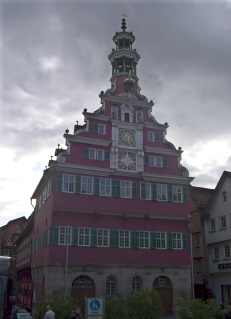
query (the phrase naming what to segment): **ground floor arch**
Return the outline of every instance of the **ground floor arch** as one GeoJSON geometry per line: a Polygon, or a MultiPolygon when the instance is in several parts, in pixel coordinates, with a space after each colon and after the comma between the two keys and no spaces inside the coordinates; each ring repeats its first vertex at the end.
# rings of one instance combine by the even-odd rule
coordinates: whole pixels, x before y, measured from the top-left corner
{"type": "Polygon", "coordinates": [[[92,298],[90,297],[95,297],[95,284],[94,280],[90,277],[85,275],[80,275],[74,279],[72,283],[71,296],[72,297],[78,300],[78,301],[84,313],[85,305],[85,297],[92,298]]]}
{"type": "Polygon", "coordinates": [[[164,276],[160,276],[156,278],[153,283],[153,289],[159,293],[161,297],[163,303],[164,309],[164,315],[172,315],[173,311],[172,292],[172,283],[170,279],[168,277],[164,276]]]}

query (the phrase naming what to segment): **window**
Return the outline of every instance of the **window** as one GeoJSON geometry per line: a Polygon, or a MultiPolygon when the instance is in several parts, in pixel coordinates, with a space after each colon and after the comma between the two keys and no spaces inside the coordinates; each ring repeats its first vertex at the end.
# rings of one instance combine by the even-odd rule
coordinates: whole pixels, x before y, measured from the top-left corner
{"type": "Polygon", "coordinates": [[[182,202],[182,187],[180,186],[174,186],[172,187],[173,197],[173,202],[182,202]]]}
{"type": "Polygon", "coordinates": [[[199,258],[197,260],[197,272],[201,272],[202,270],[202,260],[203,259],[199,258]]]}
{"type": "Polygon", "coordinates": [[[141,199],[143,199],[150,200],[151,198],[151,184],[149,183],[141,183],[141,199]]]}
{"type": "Polygon", "coordinates": [[[156,248],[159,249],[165,249],[166,247],[166,233],[165,233],[159,232],[161,233],[156,233],[156,248]]]}
{"type": "Polygon", "coordinates": [[[139,234],[139,247],[142,248],[148,248],[150,247],[149,242],[149,232],[145,231],[140,231],[139,234]]]}
{"type": "Polygon", "coordinates": [[[182,247],[182,238],[181,233],[172,233],[172,248],[175,249],[181,249],[182,247]]]}
{"type": "Polygon", "coordinates": [[[109,238],[109,234],[108,230],[100,229],[98,229],[97,240],[97,246],[102,247],[108,247],[109,245],[108,246],[109,238]]]}
{"type": "Polygon", "coordinates": [[[59,229],[59,244],[62,245],[66,245],[71,243],[71,227],[67,226],[63,227],[64,226],[60,226],[59,229]]]}
{"type": "Polygon", "coordinates": [[[121,197],[124,198],[131,198],[132,196],[132,183],[129,181],[121,181],[121,197]]]}
{"type": "Polygon", "coordinates": [[[81,181],[81,193],[84,194],[91,194],[89,195],[93,194],[93,178],[91,177],[86,177],[82,176],[81,181]]]}
{"type": "Polygon", "coordinates": [[[166,201],[167,199],[167,185],[165,185],[157,184],[157,200],[160,201],[166,201]]]}
{"type": "Polygon", "coordinates": [[[93,126],[93,132],[95,133],[104,135],[105,133],[105,125],[103,124],[94,123],[93,126]]]}
{"type": "Polygon", "coordinates": [[[124,248],[129,248],[130,246],[130,232],[128,231],[120,230],[119,235],[119,247],[124,248]]]}
{"type": "Polygon", "coordinates": [[[200,247],[200,234],[198,233],[196,234],[195,235],[195,247],[200,247]]]}
{"type": "Polygon", "coordinates": [[[100,178],[100,195],[103,196],[111,196],[111,180],[109,179],[100,178]]]}
{"type": "Polygon", "coordinates": [[[159,133],[151,132],[149,130],[148,135],[148,141],[153,142],[159,142],[160,141],[160,137],[159,133]]]}
{"type": "Polygon", "coordinates": [[[229,245],[225,245],[224,248],[224,258],[230,258],[230,249],[229,245]]]}
{"type": "Polygon", "coordinates": [[[90,244],[90,229],[88,228],[79,228],[78,237],[78,245],[81,246],[89,246],[90,244]]]}
{"type": "Polygon", "coordinates": [[[89,159],[95,159],[96,157],[96,149],[91,149],[90,147],[89,152],[89,159]]]}
{"type": "Polygon", "coordinates": [[[215,219],[211,219],[209,222],[210,227],[210,231],[215,231],[216,229],[215,223],[215,219]]]}
{"type": "Polygon", "coordinates": [[[104,151],[99,149],[98,151],[97,149],[97,159],[100,160],[104,160],[104,151]]]}
{"type": "Polygon", "coordinates": [[[214,254],[214,260],[219,260],[219,248],[217,247],[215,247],[213,252],[214,254]]]}
{"type": "Polygon", "coordinates": [[[135,276],[134,278],[133,276],[132,283],[132,291],[138,291],[142,290],[142,280],[140,276],[135,276]]]}
{"type": "Polygon", "coordinates": [[[227,200],[227,194],[225,190],[222,194],[223,202],[226,202],[227,200]]]}
{"type": "Polygon", "coordinates": [[[129,113],[125,113],[124,116],[125,122],[129,122],[129,113]]]}
{"type": "Polygon", "coordinates": [[[10,250],[8,249],[4,249],[3,251],[3,255],[6,256],[10,256],[10,250]]]}
{"type": "Polygon", "coordinates": [[[169,159],[165,158],[154,156],[145,155],[144,158],[144,164],[149,166],[156,167],[167,167],[168,165],[168,160],[169,159]]]}
{"type": "Polygon", "coordinates": [[[222,216],[221,218],[220,216],[220,229],[226,229],[226,216],[222,216]]]}
{"type": "Polygon", "coordinates": [[[63,175],[63,192],[67,192],[72,193],[74,192],[74,185],[75,177],[74,175],[64,174],[63,175]]]}
{"type": "Polygon", "coordinates": [[[117,281],[115,276],[109,276],[106,281],[106,295],[110,296],[115,295],[116,295],[117,287],[117,281]]]}

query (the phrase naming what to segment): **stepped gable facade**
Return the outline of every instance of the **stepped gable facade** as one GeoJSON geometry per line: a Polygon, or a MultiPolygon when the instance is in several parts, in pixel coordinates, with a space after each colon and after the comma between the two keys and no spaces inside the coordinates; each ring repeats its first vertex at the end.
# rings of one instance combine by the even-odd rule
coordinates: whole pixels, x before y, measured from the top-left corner
{"type": "Polygon", "coordinates": [[[191,264],[189,231],[190,199],[190,184],[192,180],[186,168],[181,165],[182,149],[176,149],[166,138],[168,123],[159,124],[151,113],[154,103],[141,94],[137,74],[137,67],[140,57],[133,45],[135,38],[132,32],[126,32],[126,22],[123,17],[121,31],[116,33],[113,38],[115,47],[108,57],[112,67],[111,88],[99,94],[101,105],[95,112],[83,111],[85,125],[76,125],[72,134],[67,130],[64,135],[66,149],[56,148],[56,160],[51,160],[32,196],[37,201],[32,246],[32,275],[34,282],[34,303],[50,299],[56,295],[74,296],[84,305],[84,296],[105,296],[120,295],[124,300],[128,299],[132,291],[146,288],[155,289],[162,295],[166,314],[174,314],[184,299],[191,296],[191,264]]]}

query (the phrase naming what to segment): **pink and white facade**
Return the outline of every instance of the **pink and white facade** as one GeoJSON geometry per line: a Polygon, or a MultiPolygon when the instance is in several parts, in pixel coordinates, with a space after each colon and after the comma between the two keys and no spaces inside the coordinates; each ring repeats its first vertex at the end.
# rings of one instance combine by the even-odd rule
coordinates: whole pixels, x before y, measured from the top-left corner
{"type": "Polygon", "coordinates": [[[186,297],[191,297],[191,262],[188,217],[190,213],[189,192],[191,179],[186,168],[180,165],[182,151],[166,140],[167,123],[160,125],[152,115],[153,102],[140,94],[137,73],[137,66],[140,56],[132,47],[135,37],[131,32],[126,32],[126,20],[122,19],[122,32],[117,32],[113,38],[115,47],[109,55],[109,60],[112,66],[111,88],[100,94],[101,107],[92,113],[85,109],[83,113],[85,125],[76,125],[72,134],[67,131],[64,135],[67,149],[56,149],[57,160],[51,160],[32,197],[37,200],[37,212],[35,216],[32,250],[32,272],[34,283],[34,302],[38,303],[55,295],[76,297],[82,302],[83,295],[96,296],[105,296],[117,294],[127,299],[133,290],[144,289],[157,289],[164,299],[166,313],[170,314],[174,313],[186,297]]]}

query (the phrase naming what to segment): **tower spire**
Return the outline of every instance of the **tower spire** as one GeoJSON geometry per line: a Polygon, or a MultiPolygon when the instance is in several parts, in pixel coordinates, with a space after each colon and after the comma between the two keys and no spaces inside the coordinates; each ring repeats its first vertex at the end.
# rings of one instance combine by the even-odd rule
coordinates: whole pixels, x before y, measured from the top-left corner
{"type": "Polygon", "coordinates": [[[127,27],[126,25],[126,21],[125,17],[129,16],[128,15],[127,12],[123,12],[122,15],[123,16],[121,30],[122,28],[123,32],[125,32],[127,27]]]}

